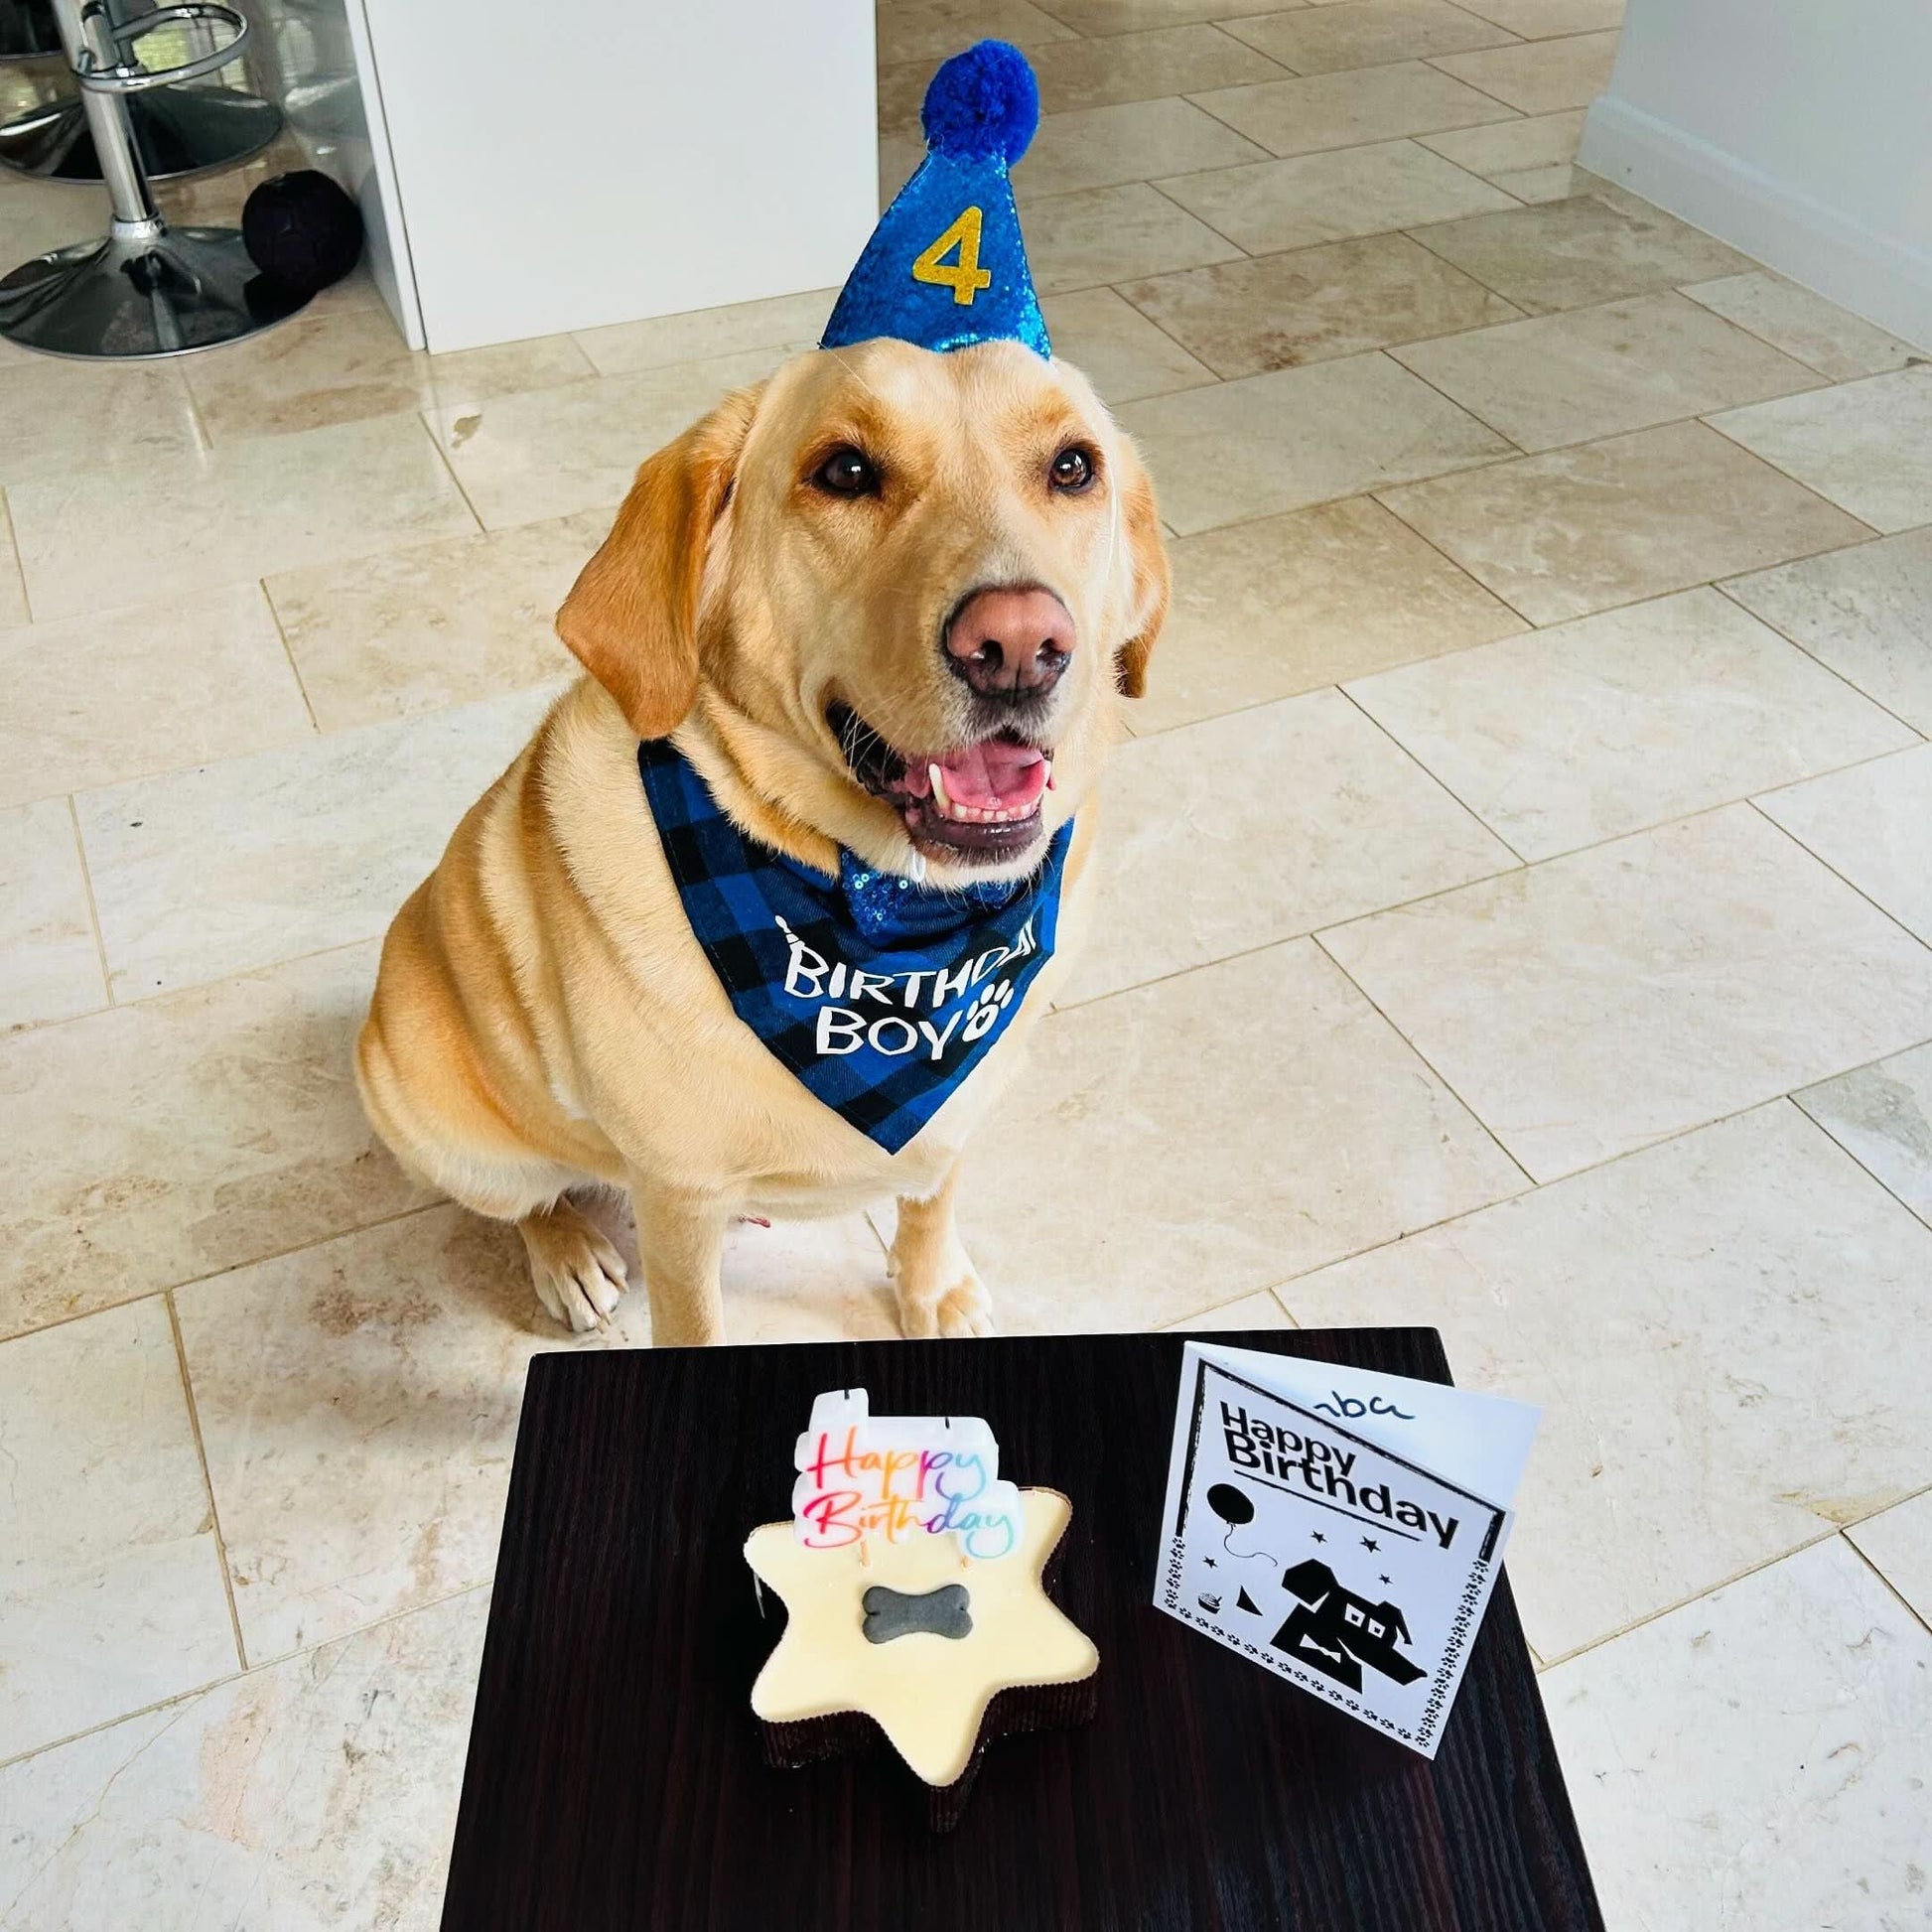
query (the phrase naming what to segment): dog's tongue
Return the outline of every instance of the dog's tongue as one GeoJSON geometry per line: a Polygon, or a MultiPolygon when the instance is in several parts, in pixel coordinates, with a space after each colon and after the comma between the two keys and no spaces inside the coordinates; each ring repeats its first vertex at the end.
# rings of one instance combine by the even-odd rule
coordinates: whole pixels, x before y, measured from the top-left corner
{"type": "Polygon", "coordinates": [[[934,761],[944,776],[946,794],[956,803],[983,809],[1022,810],[1034,804],[1045,789],[1049,768],[1040,750],[993,738],[934,761]]]}

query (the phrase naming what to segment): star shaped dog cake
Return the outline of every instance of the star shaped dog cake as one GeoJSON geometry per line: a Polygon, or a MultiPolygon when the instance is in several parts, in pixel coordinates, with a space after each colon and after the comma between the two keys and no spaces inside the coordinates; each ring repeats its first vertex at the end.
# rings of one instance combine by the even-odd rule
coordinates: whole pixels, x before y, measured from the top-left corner
{"type": "Polygon", "coordinates": [[[750,1568],[785,1603],[787,1628],[752,1688],[752,1710],[763,1724],[767,1759],[792,1768],[886,1739],[928,1788],[928,1817],[937,1830],[956,1823],[987,1742],[1005,1732],[1070,1725],[1092,1716],[1099,1653],[1047,1594],[1044,1578],[1073,1514],[1068,1498],[1049,1488],[1017,1489],[997,1476],[997,1448],[985,1423],[975,1418],[870,1418],[865,1390],[821,1395],[797,1449],[793,1519],[756,1528],[745,1547],[750,1568]]]}

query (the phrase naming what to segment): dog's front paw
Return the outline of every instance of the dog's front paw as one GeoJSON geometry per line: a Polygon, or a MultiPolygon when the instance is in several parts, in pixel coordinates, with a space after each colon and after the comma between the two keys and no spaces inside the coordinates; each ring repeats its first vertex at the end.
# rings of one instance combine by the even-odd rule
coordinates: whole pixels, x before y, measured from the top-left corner
{"type": "Polygon", "coordinates": [[[888,1270],[895,1281],[900,1331],[906,1338],[961,1337],[985,1337],[998,1333],[993,1319],[990,1296],[965,1253],[954,1245],[951,1267],[933,1271],[933,1279],[922,1282],[913,1280],[896,1255],[888,1270]]]}
{"type": "Polygon", "coordinates": [[[539,1303],[554,1319],[581,1334],[604,1323],[616,1309],[627,1283],[626,1265],[614,1245],[568,1203],[563,1203],[519,1223],[529,1261],[532,1281],[539,1303]]]}

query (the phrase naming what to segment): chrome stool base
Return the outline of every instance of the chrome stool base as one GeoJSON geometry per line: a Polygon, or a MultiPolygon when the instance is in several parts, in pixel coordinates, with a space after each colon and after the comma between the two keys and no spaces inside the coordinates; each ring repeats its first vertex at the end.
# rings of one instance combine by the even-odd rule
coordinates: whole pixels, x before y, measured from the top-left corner
{"type": "MultiPolygon", "coordinates": [[[[218,88],[181,88],[131,96],[126,100],[131,137],[150,181],[167,181],[233,164],[267,146],[280,132],[283,118],[275,105],[251,95],[218,88]]],[[[98,183],[103,176],[81,100],[70,97],[51,102],[0,127],[0,166],[34,178],[69,183],[98,183]]]]}
{"type": "Polygon", "coordinates": [[[63,248],[30,260],[0,280],[0,336],[24,347],[59,356],[119,359],[166,356],[217,345],[260,332],[299,312],[311,299],[263,276],[246,253],[239,230],[209,227],[161,227],[138,238],[111,237],[63,248]]]}

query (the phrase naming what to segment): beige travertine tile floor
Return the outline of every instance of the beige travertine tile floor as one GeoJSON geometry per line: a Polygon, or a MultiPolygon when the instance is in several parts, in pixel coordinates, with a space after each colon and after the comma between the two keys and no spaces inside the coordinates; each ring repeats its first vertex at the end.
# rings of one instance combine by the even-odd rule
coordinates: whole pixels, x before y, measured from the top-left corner
{"type": "MultiPolygon", "coordinates": [[[[1174,615],[1110,787],[1113,911],[966,1190],[966,1223],[1011,1328],[1434,1322],[1464,1379],[1547,1405],[1510,1566],[1613,1929],[1925,1927],[1932,1677],[1932,368],[1923,354],[1573,166],[1585,107],[1609,70],[1618,0],[896,0],[880,19],[885,173],[901,166],[930,64],[985,31],[1032,49],[1049,113],[1018,182],[1052,331],[1148,447],[1176,538],[1174,615]]],[[[431,1198],[369,1142],[346,1056],[385,919],[569,668],[548,620],[640,457],[716,395],[815,337],[829,290],[449,357],[410,356],[359,279],[260,342],[182,365],[96,370],[0,351],[0,1929],[433,1926],[524,1364],[536,1348],[647,1342],[636,1296],[608,1335],[576,1345],[538,1319],[512,1238],[431,1198]]],[[[733,1237],[730,1315],[740,1340],[891,1332],[880,1231],[858,1218],[733,1237]]],[[[0,179],[0,253],[10,260],[94,226],[98,198],[0,179]]],[[[202,218],[231,217],[257,169],[171,192],[202,218]]]]}

